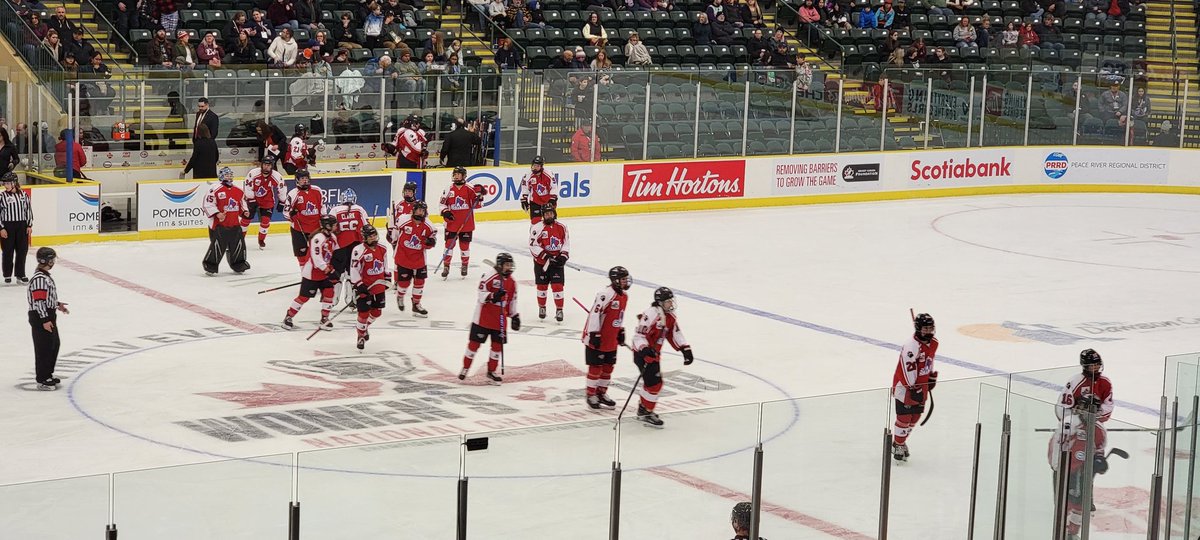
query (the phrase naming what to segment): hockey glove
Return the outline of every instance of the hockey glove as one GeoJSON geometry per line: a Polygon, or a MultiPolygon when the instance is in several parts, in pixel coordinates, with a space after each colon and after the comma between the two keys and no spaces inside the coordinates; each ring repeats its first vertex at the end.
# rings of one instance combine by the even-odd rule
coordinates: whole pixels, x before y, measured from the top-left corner
{"type": "Polygon", "coordinates": [[[930,373],[930,374],[927,386],[927,391],[931,392],[935,388],[937,381],[938,373],[935,371],[930,373]]]}
{"type": "Polygon", "coordinates": [[[523,211],[529,211],[530,207],[528,200],[528,199],[523,197],[521,200],[520,204],[523,211]]]}
{"type": "Polygon", "coordinates": [[[441,215],[447,222],[452,221],[454,220],[454,216],[452,211],[448,209],[447,209],[443,211],[442,210],[441,215]]]}
{"type": "Polygon", "coordinates": [[[358,297],[366,297],[369,293],[369,287],[364,284],[355,285],[354,290],[358,297]]]}
{"type": "Polygon", "coordinates": [[[521,323],[519,315],[512,315],[510,325],[512,331],[520,331],[521,323]]]}
{"type": "Polygon", "coordinates": [[[281,203],[278,203],[275,208],[275,211],[282,214],[285,210],[285,206],[281,203]]]}
{"type": "Polygon", "coordinates": [[[485,190],[483,185],[476,184],[474,187],[475,192],[477,196],[481,197],[485,194],[485,190]]]}
{"type": "Polygon", "coordinates": [[[502,289],[497,291],[493,292],[490,298],[491,302],[498,304],[502,302],[506,295],[506,292],[502,289]]]}
{"type": "Polygon", "coordinates": [[[625,331],[623,328],[618,331],[617,341],[619,346],[625,346],[626,340],[626,336],[625,331]]]}
{"type": "Polygon", "coordinates": [[[642,348],[639,352],[644,356],[648,358],[654,358],[658,357],[658,352],[654,350],[654,348],[648,345],[642,348]]]}
{"type": "Polygon", "coordinates": [[[908,406],[915,406],[922,405],[925,400],[925,394],[918,389],[909,389],[906,393],[906,399],[904,404],[908,406]]]}
{"type": "Polygon", "coordinates": [[[565,254],[558,254],[553,257],[553,263],[558,266],[565,266],[568,260],[568,256],[565,254]]]}
{"type": "Polygon", "coordinates": [[[434,236],[430,236],[425,239],[425,246],[428,248],[432,248],[436,246],[436,239],[434,236]]]}
{"type": "Polygon", "coordinates": [[[597,332],[592,332],[589,336],[589,340],[588,344],[591,348],[595,349],[599,349],[601,342],[601,333],[597,332]]]}
{"type": "Polygon", "coordinates": [[[288,212],[289,218],[293,218],[298,214],[298,210],[294,208],[290,208],[288,212]]]}
{"type": "Polygon", "coordinates": [[[684,365],[690,365],[694,362],[694,357],[690,346],[684,346],[680,351],[684,358],[684,365]]]}
{"type": "Polygon", "coordinates": [[[395,155],[396,151],[395,145],[391,143],[381,143],[381,149],[388,155],[395,155]]]}
{"type": "Polygon", "coordinates": [[[1108,470],[1109,466],[1108,465],[1107,458],[1103,455],[1097,453],[1094,457],[1093,472],[1096,474],[1105,474],[1108,470]]]}

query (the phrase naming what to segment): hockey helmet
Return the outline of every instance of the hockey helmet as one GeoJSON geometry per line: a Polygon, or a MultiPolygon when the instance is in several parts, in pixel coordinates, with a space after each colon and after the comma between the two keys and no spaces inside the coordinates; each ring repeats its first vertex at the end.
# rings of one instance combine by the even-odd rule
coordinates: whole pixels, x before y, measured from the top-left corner
{"type": "Polygon", "coordinates": [[[630,274],[626,268],[622,266],[614,266],[609,270],[608,275],[610,282],[615,290],[620,291],[628,290],[631,286],[631,279],[630,274]]]}
{"type": "Polygon", "coordinates": [[[57,254],[53,248],[47,247],[40,247],[36,252],[35,256],[38,264],[41,265],[53,266],[56,260],[57,254]]]}
{"type": "Polygon", "coordinates": [[[461,185],[466,182],[467,171],[465,167],[460,166],[456,166],[452,172],[452,178],[455,184],[461,185]]]}
{"type": "Polygon", "coordinates": [[[557,215],[557,207],[552,201],[542,207],[542,220],[548,225],[552,224],[556,221],[557,215]]]}
{"type": "Polygon", "coordinates": [[[933,317],[927,313],[919,313],[913,320],[915,336],[918,340],[927,343],[935,336],[936,330],[935,322],[933,317]],[[922,331],[926,328],[930,329],[928,333],[922,331]]]}
{"type": "Polygon", "coordinates": [[[669,287],[658,287],[654,292],[654,304],[662,308],[665,312],[670,313],[675,312],[675,296],[673,292],[669,287]]]}
{"type": "Polygon", "coordinates": [[[1084,374],[1093,379],[1100,374],[1103,368],[1103,364],[1101,356],[1094,349],[1089,348],[1080,352],[1080,362],[1084,374]]]}
{"type": "Polygon", "coordinates": [[[347,188],[341,192],[340,197],[340,202],[350,205],[356,204],[357,200],[357,195],[355,191],[351,188],[347,188]]]}
{"type": "Polygon", "coordinates": [[[402,127],[406,127],[412,129],[416,129],[420,127],[421,123],[421,118],[415,114],[409,114],[402,123],[402,127]]]}
{"type": "Polygon", "coordinates": [[[751,502],[739,502],[733,507],[731,515],[731,524],[738,533],[749,531],[753,508],[751,502]]]}
{"type": "Polygon", "coordinates": [[[497,253],[494,269],[495,268],[496,272],[506,277],[512,274],[515,263],[512,255],[506,252],[497,253]]]}
{"type": "Polygon", "coordinates": [[[5,184],[12,184],[14,185],[19,184],[19,178],[16,173],[9,172],[4,174],[2,179],[0,181],[5,184]]]}
{"type": "Polygon", "coordinates": [[[423,221],[428,215],[428,206],[426,202],[418,200],[412,203],[412,218],[418,221],[423,221]],[[418,210],[420,210],[420,214],[418,214],[418,210]]]}
{"type": "Polygon", "coordinates": [[[308,189],[311,183],[311,176],[307,169],[299,169],[295,174],[295,180],[297,188],[304,190],[308,189]]]}
{"type": "Polygon", "coordinates": [[[320,216],[320,227],[328,230],[332,230],[336,228],[337,224],[337,218],[329,214],[320,216]]]}
{"type": "Polygon", "coordinates": [[[377,243],[379,238],[377,229],[373,225],[368,223],[363,226],[361,230],[364,241],[367,245],[373,246],[377,243]]]}
{"type": "Polygon", "coordinates": [[[406,181],[403,187],[402,192],[406,201],[411,201],[415,196],[418,187],[416,183],[411,181],[406,181]],[[410,196],[409,192],[413,193],[410,196]]]}
{"type": "Polygon", "coordinates": [[[542,155],[536,155],[533,159],[530,166],[537,166],[539,171],[543,165],[544,167],[545,161],[542,155]]]}
{"type": "Polygon", "coordinates": [[[301,137],[307,137],[309,130],[308,126],[303,123],[296,123],[294,130],[294,135],[301,137]]]}
{"type": "Polygon", "coordinates": [[[267,166],[273,168],[276,162],[276,158],[274,155],[267,153],[269,154],[265,154],[261,161],[261,166],[267,166]]]}
{"type": "Polygon", "coordinates": [[[218,174],[218,178],[222,184],[228,186],[232,184],[234,178],[234,174],[231,168],[226,166],[221,168],[218,174]]]}

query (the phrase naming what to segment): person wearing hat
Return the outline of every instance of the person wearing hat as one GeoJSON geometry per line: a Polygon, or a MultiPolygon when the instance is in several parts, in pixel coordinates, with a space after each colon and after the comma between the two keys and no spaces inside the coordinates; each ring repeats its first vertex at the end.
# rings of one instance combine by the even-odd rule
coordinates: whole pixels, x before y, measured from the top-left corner
{"type": "Polygon", "coordinates": [[[2,265],[5,285],[11,283],[15,271],[16,278],[23,283],[27,282],[25,266],[31,233],[33,214],[28,196],[20,189],[19,180],[15,173],[9,172],[2,175],[3,190],[0,194],[0,246],[2,246],[2,265]]]}
{"type": "Polygon", "coordinates": [[[173,57],[175,65],[181,70],[192,70],[196,65],[198,58],[196,52],[189,43],[190,35],[186,30],[179,30],[177,33],[177,40],[172,50],[173,57]]]}
{"type": "Polygon", "coordinates": [[[51,247],[41,247],[36,251],[37,269],[28,284],[27,292],[28,306],[28,319],[31,326],[35,359],[35,375],[38,390],[49,391],[57,390],[60,380],[53,375],[61,343],[56,313],[70,314],[66,303],[58,301],[56,285],[49,272],[55,265],[57,254],[51,247]]]}
{"type": "Polygon", "coordinates": [[[81,63],[89,61],[96,49],[84,40],[84,32],[83,28],[78,26],[73,29],[69,39],[63,45],[63,54],[74,54],[77,62],[81,63]]]}

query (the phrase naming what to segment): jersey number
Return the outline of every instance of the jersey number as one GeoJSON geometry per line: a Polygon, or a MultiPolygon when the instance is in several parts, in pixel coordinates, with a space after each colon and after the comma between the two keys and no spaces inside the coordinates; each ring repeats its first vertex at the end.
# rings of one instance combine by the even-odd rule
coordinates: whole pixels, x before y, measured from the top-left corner
{"type": "Polygon", "coordinates": [[[359,223],[359,219],[349,219],[347,220],[339,221],[338,225],[339,227],[339,231],[346,232],[356,231],[360,229],[359,223]]]}

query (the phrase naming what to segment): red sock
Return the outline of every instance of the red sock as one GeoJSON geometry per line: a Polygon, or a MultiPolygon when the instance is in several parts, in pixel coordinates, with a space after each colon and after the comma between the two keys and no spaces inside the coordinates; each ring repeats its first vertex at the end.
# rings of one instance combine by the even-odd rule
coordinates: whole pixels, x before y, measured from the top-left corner
{"type": "Polygon", "coordinates": [[[327,319],[333,306],[334,288],[326,288],[321,290],[321,313],[322,319],[327,319]]]}
{"type": "Polygon", "coordinates": [[[468,266],[470,255],[470,242],[465,241],[460,238],[459,242],[460,256],[461,264],[464,268],[468,266]]]}
{"type": "Polygon", "coordinates": [[[468,370],[471,366],[475,355],[479,348],[480,344],[473,341],[469,341],[467,347],[463,360],[463,368],[468,370]]]}
{"type": "Polygon", "coordinates": [[[503,352],[503,344],[492,340],[487,367],[489,372],[496,372],[503,352]]]}
{"type": "Polygon", "coordinates": [[[597,384],[597,388],[596,390],[597,394],[606,394],[614,367],[613,365],[605,365],[601,367],[601,372],[597,384]]]}
{"type": "Polygon", "coordinates": [[[588,396],[597,395],[597,387],[602,370],[602,366],[588,366],[588,369],[586,379],[586,391],[588,396]]]}
{"type": "Polygon", "coordinates": [[[564,305],[564,301],[563,284],[555,283],[550,285],[553,292],[554,303],[557,309],[561,310],[564,305]]]}
{"type": "Polygon", "coordinates": [[[662,383],[660,382],[652,386],[643,385],[643,391],[640,395],[640,400],[642,407],[648,411],[653,412],[657,403],[659,391],[662,389],[662,383]]]}
{"type": "Polygon", "coordinates": [[[299,312],[302,307],[309,299],[309,298],[302,296],[297,296],[293,301],[287,312],[287,317],[293,317],[299,312]]]}
{"type": "Polygon", "coordinates": [[[420,304],[423,297],[423,288],[425,280],[423,279],[414,279],[413,292],[412,300],[414,304],[420,304]]]}
{"type": "Polygon", "coordinates": [[[537,294],[536,292],[538,307],[545,307],[546,303],[547,291],[547,285],[537,285],[537,294]]]}

